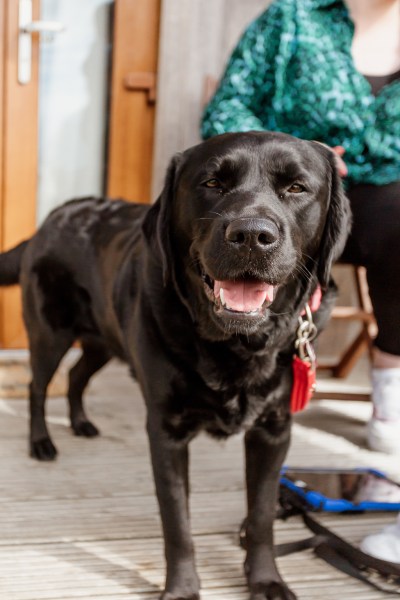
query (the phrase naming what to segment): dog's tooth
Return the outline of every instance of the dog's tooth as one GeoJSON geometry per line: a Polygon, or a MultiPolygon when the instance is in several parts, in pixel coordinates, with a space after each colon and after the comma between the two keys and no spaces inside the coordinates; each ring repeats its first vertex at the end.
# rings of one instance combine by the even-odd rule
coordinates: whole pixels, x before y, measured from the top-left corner
{"type": "Polygon", "coordinates": [[[226,305],[224,295],[224,289],[222,288],[220,288],[220,292],[219,292],[221,304],[224,306],[226,305]]]}

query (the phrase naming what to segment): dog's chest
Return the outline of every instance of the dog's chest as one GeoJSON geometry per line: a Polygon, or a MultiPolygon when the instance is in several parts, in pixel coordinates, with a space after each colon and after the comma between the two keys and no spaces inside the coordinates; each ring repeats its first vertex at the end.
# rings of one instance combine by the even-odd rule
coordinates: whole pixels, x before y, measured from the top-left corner
{"type": "Polygon", "coordinates": [[[256,360],[247,365],[234,365],[224,369],[218,368],[218,364],[209,363],[198,370],[184,373],[174,379],[168,406],[167,428],[174,437],[182,439],[199,430],[204,430],[214,436],[221,438],[249,429],[259,419],[267,418],[269,412],[275,410],[282,393],[282,373],[278,376],[269,361],[256,360]]]}

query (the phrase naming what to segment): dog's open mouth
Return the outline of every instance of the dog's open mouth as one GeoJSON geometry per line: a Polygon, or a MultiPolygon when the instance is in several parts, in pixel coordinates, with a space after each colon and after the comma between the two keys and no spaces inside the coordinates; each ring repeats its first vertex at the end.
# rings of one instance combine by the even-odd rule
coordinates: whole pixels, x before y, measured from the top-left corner
{"type": "Polygon", "coordinates": [[[241,315],[258,315],[273,302],[276,292],[277,286],[249,276],[233,280],[213,280],[207,275],[203,275],[203,279],[206,293],[209,299],[215,303],[216,309],[227,311],[241,315]]]}

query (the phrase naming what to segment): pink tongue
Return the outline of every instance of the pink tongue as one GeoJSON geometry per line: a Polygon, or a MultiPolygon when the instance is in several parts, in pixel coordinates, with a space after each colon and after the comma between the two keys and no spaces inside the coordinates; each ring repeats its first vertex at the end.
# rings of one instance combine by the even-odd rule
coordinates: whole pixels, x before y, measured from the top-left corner
{"type": "Polygon", "coordinates": [[[271,303],[274,298],[274,286],[266,283],[254,281],[215,281],[214,286],[214,294],[216,298],[221,297],[221,301],[230,309],[239,312],[252,312],[261,308],[266,299],[271,303]]]}

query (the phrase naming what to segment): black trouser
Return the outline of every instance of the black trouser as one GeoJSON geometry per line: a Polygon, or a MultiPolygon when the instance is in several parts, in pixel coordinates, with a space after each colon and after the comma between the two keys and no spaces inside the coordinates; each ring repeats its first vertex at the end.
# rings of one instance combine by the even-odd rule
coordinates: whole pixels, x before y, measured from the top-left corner
{"type": "Polygon", "coordinates": [[[361,265],[366,267],[370,295],[378,327],[378,335],[374,343],[380,350],[400,356],[400,181],[383,186],[365,185],[357,185],[348,191],[353,213],[353,228],[341,260],[352,264],[361,265]]]}

